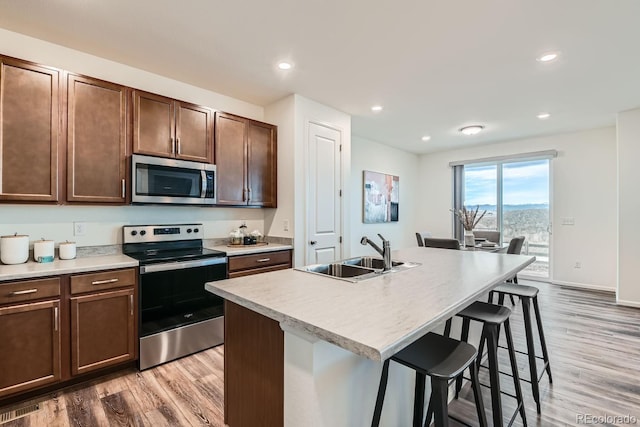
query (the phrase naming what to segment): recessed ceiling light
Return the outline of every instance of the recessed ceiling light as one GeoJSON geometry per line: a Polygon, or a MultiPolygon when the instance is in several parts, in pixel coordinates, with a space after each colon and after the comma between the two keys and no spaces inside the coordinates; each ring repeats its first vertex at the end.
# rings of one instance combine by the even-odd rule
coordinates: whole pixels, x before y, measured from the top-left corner
{"type": "Polygon", "coordinates": [[[285,61],[281,61],[283,62],[278,63],[278,68],[282,70],[288,70],[292,68],[294,66],[290,63],[285,61]]]}
{"type": "Polygon", "coordinates": [[[553,61],[558,58],[559,54],[558,52],[549,52],[542,55],[537,58],[537,61],[542,62],[548,62],[553,61]]]}
{"type": "Polygon", "coordinates": [[[537,114],[537,118],[542,120],[547,119],[550,117],[550,113],[544,112],[537,114]]]}
{"type": "Polygon", "coordinates": [[[423,142],[424,140],[425,142],[430,140],[432,138],[429,136],[425,136],[427,135],[424,136],[421,138],[423,142]]]}
{"type": "Polygon", "coordinates": [[[471,126],[466,126],[459,129],[459,131],[468,136],[475,135],[482,131],[485,127],[481,125],[469,125],[471,126]]]}
{"type": "Polygon", "coordinates": [[[379,112],[383,110],[383,107],[380,105],[375,105],[371,107],[371,110],[374,112],[379,112]]]}

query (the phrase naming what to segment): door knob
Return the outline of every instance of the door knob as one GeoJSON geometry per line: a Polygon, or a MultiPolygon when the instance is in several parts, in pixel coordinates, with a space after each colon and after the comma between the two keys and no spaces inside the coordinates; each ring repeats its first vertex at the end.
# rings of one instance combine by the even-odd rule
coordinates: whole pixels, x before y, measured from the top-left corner
{"type": "Polygon", "coordinates": [[[310,245],[315,245],[317,242],[318,241],[312,240],[308,243],[310,243],[310,245]]]}

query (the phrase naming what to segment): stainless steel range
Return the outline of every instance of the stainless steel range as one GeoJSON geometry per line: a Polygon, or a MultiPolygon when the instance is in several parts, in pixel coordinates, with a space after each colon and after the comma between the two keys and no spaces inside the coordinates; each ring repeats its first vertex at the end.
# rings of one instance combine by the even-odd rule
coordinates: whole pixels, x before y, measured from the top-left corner
{"type": "Polygon", "coordinates": [[[224,343],[223,299],[204,290],[205,282],[227,279],[227,253],[203,248],[203,224],[180,224],[174,225],[123,226],[123,253],[140,261],[139,291],[139,340],[139,366],[141,370],[224,343]]]}

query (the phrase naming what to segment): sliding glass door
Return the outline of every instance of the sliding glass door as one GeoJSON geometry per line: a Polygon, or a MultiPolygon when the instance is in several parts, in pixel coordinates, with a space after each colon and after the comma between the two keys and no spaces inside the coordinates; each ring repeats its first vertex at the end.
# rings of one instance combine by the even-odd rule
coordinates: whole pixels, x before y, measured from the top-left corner
{"type": "Polygon", "coordinates": [[[525,236],[525,241],[522,253],[536,256],[536,262],[523,271],[523,275],[544,279],[550,277],[550,232],[551,226],[550,217],[550,159],[525,161],[504,161],[492,163],[465,165],[462,193],[463,204],[469,209],[474,209],[478,206],[481,211],[486,210],[486,215],[475,229],[493,230],[500,231],[502,242],[508,243],[512,237],[525,236]]]}

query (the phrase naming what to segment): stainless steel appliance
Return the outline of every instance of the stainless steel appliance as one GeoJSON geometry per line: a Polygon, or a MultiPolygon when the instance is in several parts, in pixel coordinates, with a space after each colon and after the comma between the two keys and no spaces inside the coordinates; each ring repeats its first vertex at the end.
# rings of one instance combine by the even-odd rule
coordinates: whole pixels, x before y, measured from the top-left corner
{"type": "Polygon", "coordinates": [[[216,173],[216,166],[211,164],[139,155],[133,154],[132,159],[132,203],[179,204],[212,205],[216,203],[215,185],[216,173]]]}
{"type": "Polygon", "coordinates": [[[221,344],[224,336],[223,299],[206,291],[204,283],[227,278],[227,253],[203,248],[203,224],[181,224],[175,225],[123,226],[123,252],[139,261],[139,366],[142,370],[208,348],[221,344]]]}

